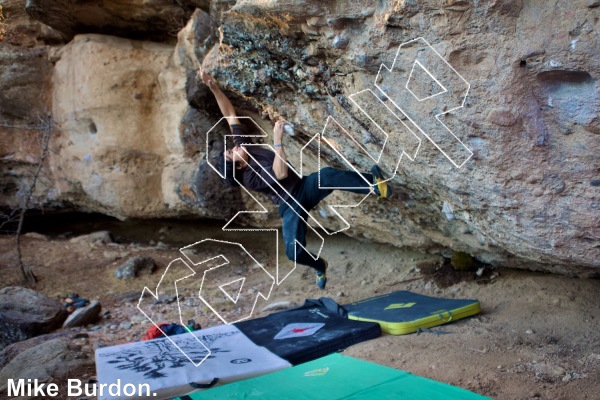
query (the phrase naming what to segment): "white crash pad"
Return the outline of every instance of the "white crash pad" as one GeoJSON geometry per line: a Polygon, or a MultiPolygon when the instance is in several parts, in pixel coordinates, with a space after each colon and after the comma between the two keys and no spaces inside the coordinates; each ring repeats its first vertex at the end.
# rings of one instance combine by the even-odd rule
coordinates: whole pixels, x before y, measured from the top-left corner
{"type": "Polygon", "coordinates": [[[223,325],[169,337],[96,349],[97,395],[99,400],[148,398],[145,391],[149,385],[153,398],[158,400],[187,394],[201,389],[194,388],[190,383],[211,386],[216,386],[258,376],[289,367],[292,365],[263,347],[257,346],[233,325],[223,325]],[[210,353],[199,343],[197,338],[210,349],[210,353]],[[112,383],[112,394],[108,389],[112,383]],[[117,394],[117,386],[122,390],[117,394]],[[135,390],[135,395],[130,394],[135,390]]]}

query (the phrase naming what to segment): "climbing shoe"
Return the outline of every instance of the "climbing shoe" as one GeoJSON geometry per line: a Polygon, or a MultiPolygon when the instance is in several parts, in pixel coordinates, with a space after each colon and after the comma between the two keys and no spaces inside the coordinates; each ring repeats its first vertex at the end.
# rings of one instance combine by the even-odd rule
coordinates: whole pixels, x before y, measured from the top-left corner
{"type": "Polygon", "coordinates": [[[324,268],[323,272],[317,271],[316,276],[316,285],[320,288],[318,289],[324,290],[326,286],[327,281],[326,272],[328,267],[328,263],[325,259],[321,258],[321,259],[324,263],[324,268]]]}
{"type": "Polygon", "coordinates": [[[371,169],[371,172],[373,176],[374,191],[378,195],[378,199],[386,199],[390,197],[392,193],[391,190],[385,181],[383,173],[376,163],[371,169]]]}

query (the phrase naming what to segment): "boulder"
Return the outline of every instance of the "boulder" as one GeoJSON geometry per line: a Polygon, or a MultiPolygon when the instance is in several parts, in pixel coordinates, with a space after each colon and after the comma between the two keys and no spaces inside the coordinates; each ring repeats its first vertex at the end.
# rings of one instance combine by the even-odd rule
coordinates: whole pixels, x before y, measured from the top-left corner
{"type": "Polygon", "coordinates": [[[60,327],[68,315],[61,304],[54,300],[40,293],[30,289],[21,287],[7,287],[0,290],[0,350],[12,343],[50,332],[60,327]]]}
{"type": "MultiPolygon", "coordinates": [[[[600,206],[598,201],[596,161],[599,152],[600,60],[592,55],[600,44],[596,31],[599,25],[584,1],[575,1],[571,19],[549,4],[517,1],[495,2],[482,8],[468,2],[399,2],[382,9],[375,0],[341,7],[348,2],[296,1],[283,3],[243,0],[222,17],[219,63],[210,70],[226,91],[232,92],[237,105],[248,101],[272,119],[280,114],[290,120],[299,134],[286,139],[286,154],[294,165],[299,165],[301,148],[307,173],[317,166],[315,155],[320,149],[322,164],[367,171],[381,153],[380,165],[392,180],[394,195],[389,203],[366,201],[359,207],[337,208],[352,225],[346,232],[352,236],[451,256],[454,250],[468,253],[483,263],[585,276],[598,276],[600,265],[599,238],[600,206]],[[414,63],[417,48],[429,68],[446,86],[446,94],[427,72],[414,63]],[[306,33],[305,24],[317,16],[324,18],[328,26],[319,27],[321,36],[306,33]],[[539,26],[548,26],[570,38],[568,45],[549,38],[550,32],[539,26]],[[348,47],[341,49],[332,45],[332,37],[351,34],[348,47]],[[320,131],[333,140],[333,145],[311,140],[320,131]],[[412,129],[414,136],[389,112],[388,106],[412,129]],[[393,72],[379,72],[383,63],[393,72]],[[394,133],[386,143],[384,132],[394,133]]],[[[332,230],[344,226],[327,205],[355,205],[356,196],[334,192],[318,209],[317,218],[332,230]]]]}
{"type": "Polygon", "coordinates": [[[115,277],[119,279],[130,279],[135,277],[141,274],[149,275],[153,272],[156,267],[155,261],[150,257],[135,256],[129,259],[119,266],[115,271],[115,277]]]}
{"type": "Polygon", "coordinates": [[[63,324],[63,327],[76,327],[88,325],[93,323],[97,321],[101,310],[101,303],[97,300],[92,300],[90,304],[84,307],[75,309],[68,317],[63,324]]]}
{"type": "Polygon", "coordinates": [[[113,242],[112,234],[108,231],[99,231],[88,234],[79,236],[70,239],[70,243],[87,243],[91,245],[98,244],[108,244],[113,242]]]}
{"type": "Polygon", "coordinates": [[[12,359],[0,372],[0,394],[6,395],[8,379],[24,379],[27,383],[27,379],[37,379],[41,382],[45,382],[56,381],[66,379],[81,379],[83,374],[89,371],[94,365],[94,359],[90,353],[82,351],[81,346],[73,345],[69,338],[58,338],[43,343],[29,349],[21,353],[12,359]]]}
{"type": "Polygon", "coordinates": [[[87,333],[81,333],[81,328],[73,328],[69,329],[64,329],[47,334],[42,335],[18,342],[12,344],[4,348],[0,353],[0,371],[13,359],[18,355],[29,349],[54,339],[63,338],[67,338],[70,340],[83,337],[88,337],[87,333]]]}
{"type": "MultiPolygon", "coordinates": [[[[58,134],[49,160],[50,172],[32,205],[63,204],[125,218],[181,217],[186,216],[227,218],[240,210],[263,210],[240,189],[225,188],[207,163],[221,150],[226,126],[215,127],[219,115],[211,94],[194,79],[194,69],[201,64],[208,68],[241,113],[250,115],[270,135],[274,118],[284,115],[294,126],[295,136],[285,138],[287,158],[296,166],[310,173],[321,164],[367,171],[380,153],[383,171],[390,176],[395,195],[387,202],[366,201],[352,208],[360,199],[352,194],[335,192],[315,210],[316,217],[328,230],[337,230],[344,225],[329,205],[347,205],[336,210],[351,224],[345,233],[358,238],[449,256],[455,251],[466,252],[482,263],[584,276],[600,275],[597,155],[599,151],[600,69],[597,6],[588,0],[571,1],[569,19],[563,9],[547,2],[497,1],[488,3],[423,1],[408,2],[292,0],[283,2],[255,0],[215,0],[210,3],[211,14],[196,12],[178,35],[178,45],[87,34],[76,35],[71,42],[49,58],[56,64],[46,62],[47,49],[20,50],[13,76],[28,85],[37,65],[44,73],[33,89],[24,91],[38,111],[45,103],[32,97],[36,88],[49,93],[58,134]],[[414,62],[416,49],[429,56],[430,70],[414,62]],[[320,144],[312,138],[323,130],[333,141],[320,144]],[[402,64],[388,73],[379,74],[382,63],[391,69],[395,59],[402,64]],[[388,141],[373,121],[391,135],[388,141]],[[216,135],[206,142],[209,131],[216,135]]],[[[31,132],[5,138],[4,159],[14,164],[2,204],[15,204],[28,174],[22,160],[34,160],[38,152],[26,148],[31,132]]],[[[236,222],[267,228],[279,223],[277,209],[259,196],[268,213],[243,213],[236,222]]],[[[10,113],[34,120],[17,96],[11,79],[3,79],[10,113]]],[[[52,3],[33,2],[40,16],[46,6],[49,19],[66,12],[64,27],[77,20],[58,0],[52,3]]],[[[115,18],[142,14],[130,7],[115,18]]],[[[147,7],[157,21],[167,15],[147,7]]],[[[174,4],[161,3],[168,14],[174,4]]]]}

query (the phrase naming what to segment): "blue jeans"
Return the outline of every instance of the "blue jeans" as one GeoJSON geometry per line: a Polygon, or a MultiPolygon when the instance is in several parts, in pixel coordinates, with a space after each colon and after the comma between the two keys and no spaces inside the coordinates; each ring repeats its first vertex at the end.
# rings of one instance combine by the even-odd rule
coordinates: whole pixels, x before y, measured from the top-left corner
{"type": "MultiPolygon", "coordinates": [[[[294,245],[296,241],[306,247],[307,213],[326,197],[333,192],[333,189],[319,189],[319,173],[316,172],[304,177],[291,194],[295,200],[301,204],[304,210],[296,203],[290,204],[282,203],[279,208],[279,213],[283,220],[283,236],[287,258],[291,260],[310,267],[320,272],[324,271],[325,265],[323,260],[309,253],[301,247],[294,245]]],[[[360,189],[340,189],[346,191],[364,194],[370,193],[371,187],[353,171],[339,170],[329,167],[320,170],[321,187],[355,187],[360,189]]],[[[373,182],[373,176],[369,174],[360,174],[369,182],[373,182]]]]}

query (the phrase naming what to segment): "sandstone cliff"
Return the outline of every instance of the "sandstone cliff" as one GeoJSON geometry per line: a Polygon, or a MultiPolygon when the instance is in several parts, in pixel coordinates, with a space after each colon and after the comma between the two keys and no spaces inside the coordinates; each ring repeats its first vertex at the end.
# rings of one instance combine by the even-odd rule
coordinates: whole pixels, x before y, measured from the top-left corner
{"type": "MultiPolygon", "coordinates": [[[[224,125],[217,126],[206,150],[207,134],[220,117],[211,96],[194,80],[194,71],[201,63],[210,70],[238,107],[268,131],[275,117],[283,115],[294,124],[296,134],[288,140],[288,154],[297,167],[302,147],[305,173],[316,169],[318,144],[312,137],[322,132],[331,140],[321,142],[322,160],[330,165],[368,170],[379,151],[389,174],[397,167],[392,201],[367,200],[358,207],[339,211],[350,222],[349,235],[447,255],[459,249],[493,265],[536,269],[572,274],[595,275],[600,267],[600,117],[599,1],[477,1],[268,1],[156,2],[141,9],[135,3],[114,7],[104,2],[29,2],[29,17],[23,1],[2,1],[7,32],[0,48],[2,71],[0,146],[3,206],[16,206],[38,157],[39,117],[50,112],[55,123],[46,175],[36,190],[35,206],[98,211],[123,218],[179,216],[229,217],[242,208],[258,209],[249,196],[224,186],[205,161],[221,150],[224,125]],[[439,122],[431,117],[437,115],[454,135],[427,135],[439,122]],[[432,71],[408,63],[409,54],[431,64],[432,71]],[[374,123],[396,134],[387,139],[374,123]],[[380,74],[381,63],[395,70],[380,74]],[[396,111],[405,104],[407,117],[396,111]],[[437,96],[441,87],[451,97],[437,96]]],[[[336,192],[314,214],[328,229],[337,230],[342,226],[328,205],[356,203],[360,198],[336,192]]],[[[242,223],[275,226],[278,222],[273,206],[270,214],[244,218],[242,223]]]]}

